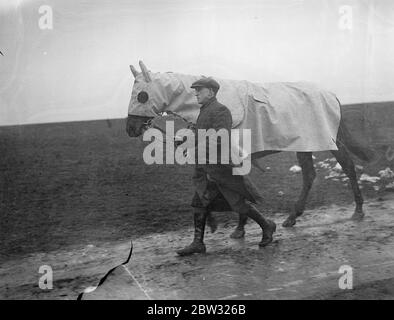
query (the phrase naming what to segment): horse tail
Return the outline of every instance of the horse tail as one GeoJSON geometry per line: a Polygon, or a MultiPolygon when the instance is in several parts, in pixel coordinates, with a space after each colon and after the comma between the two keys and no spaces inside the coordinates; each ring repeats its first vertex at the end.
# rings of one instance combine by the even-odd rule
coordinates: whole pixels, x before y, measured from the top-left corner
{"type": "MultiPolygon", "coordinates": [[[[342,117],[339,125],[337,138],[337,142],[341,143],[345,148],[361,160],[368,162],[372,162],[375,158],[375,154],[374,150],[370,148],[353,136],[349,131],[342,117]]],[[[342,106],[340,103],[338,99],[340,106],[342,110],[342,106]]]]}

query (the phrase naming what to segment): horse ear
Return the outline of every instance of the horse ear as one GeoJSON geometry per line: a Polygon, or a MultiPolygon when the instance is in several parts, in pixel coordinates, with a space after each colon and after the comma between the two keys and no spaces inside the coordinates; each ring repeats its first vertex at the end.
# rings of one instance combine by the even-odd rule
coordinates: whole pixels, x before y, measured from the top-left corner
{"type": "Polygon", "coordinates": [[[135,79],[138,75],[140,73],[135,69],[133,65],[130,65],[130,69],[135,79]]]}
{"type": "Polygon", "coordinates": [[[144,63],[141,61],[139,61],[139,64],[143,75],[146,82],[151,82],[152,80],[151,78],[148,70],[144,63]]]}

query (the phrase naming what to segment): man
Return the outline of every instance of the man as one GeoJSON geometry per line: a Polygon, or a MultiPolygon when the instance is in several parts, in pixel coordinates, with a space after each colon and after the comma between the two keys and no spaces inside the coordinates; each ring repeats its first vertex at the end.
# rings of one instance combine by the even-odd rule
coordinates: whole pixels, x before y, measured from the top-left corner
{"type": "MultiPolygon", "coordinates": [[[[192,206],[194,210],[194,223],[195,229],[193,243],[176,252],[182,256],[198,253],[206,253],[206,248],[203,241],[206,221],[207,217],[211,211],[231,211],[238,212],[241,216],[249,217],[259,224],[263,232],[262,240],[258,245],[262,247],[273,241],[273,234],[276,230],[276,224],[272,221],[266,218],[249,202],[256,203],[259,197],[258,193],[251,182],[247,177],[232,174],[232,164],[222,164],[217,161],[217,164],[199,164],[197,160],[194,173],[193,180],[196,190],[192,202],[192,206]]],[[[216,95],[220,87],[219,83],[211,78],[203,78],[193,83],[191,88],[195,89],[196,99],[201,106],[199,115],[195,126],[196,130],[201,129],[215,129],[213,130],[226,129],[230,135],[232,127],[232,117],[229,109],[217,101],[216,95]]],[[[218,150],[217,155],[218,159],[220,155],[221,142],[217,141],[218,150]]],[[[196,155],[198,154],[196,146],[196,155]]]]}

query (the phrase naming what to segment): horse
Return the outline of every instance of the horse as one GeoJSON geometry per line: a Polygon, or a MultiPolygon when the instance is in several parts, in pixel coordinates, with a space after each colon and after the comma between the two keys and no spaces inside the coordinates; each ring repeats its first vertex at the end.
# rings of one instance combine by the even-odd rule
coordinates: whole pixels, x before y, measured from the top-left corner
{"type": "MultiPolygon", "coordinates": [[[[140,73],[134,66],[130,65],[131,72],[134,77],[134,83],[130,100],[126,125],[126,131],[130,137],[137,137],[143,134],[150,120],[166,111],[178,114],[188,121],[195,122],[200,108],[195,99],[194,92],[190,88],[190,84],[201,77],[168,72],[162,73],[153,73],[149,71],[143,62],[139,60],[140,73]]],[[[318,101],[326,99],[330,99],[332,107],[338,109],[336,118],[337,124],[333,126],[336,136],[321,149],[313,150],[298,150],[294,147],[299,165],[301,167],[303,186],[298,199],[295,203],[294,208],[282,224],[283,228],[295,226],[297,218],[303,214],[312,185],[316,176],[312,155],[314,151],[330,151],[336,159],[349,179],[355,202],[355,209],[351,219],[356,220],[362,220],[364,216],[363,205],[363,197],[357,179],[355,165],[350,155],[351,153],[361,160],[368,162],[372,161],[373,155],[372,150],[362,144],[350,134],[341,116],[343,108],[338,98],[333,94],[329,94],[315,87],[311,87],[312,92],[319,92],[318,99],[311,100],[306,91],[301,94],[303,100],[304,96],[312,101],[318,101]]],[[[238,81],[228,80],[230,84],[225,84],[225,80],[215,79],[222,85],[219,91],[224,90],[222,98],[218,97],[219,101],[228,106],[234,117],[235,127],[242,128],[245,121],[245,114],[231,110],[232,101],[239,103],[236,99],[242,99],[248,96],[252,84],[246,81],[238,81]],[[236,94],[230,87],[238,88],[236,94]],[[223,103],[223,99],[227,97],[228,103],[223,103]]],[[[274,149],[252,150],[251,157],[252,164],[259,166],[256,160],[272,154],[290,150],[283,148],[274,149]]],[[[233,239],[243,237],[245,233],[244,228],[247,218],[240,215],[238,225],[232,235],[233,239]]],[[[310,136],[319,135],[323,129],[317,126],[314,133],[308,132],[310,136]]],[[[326,111],[323,103],[319,112],[329,115],[332,110],[326,111]]],[[[281,94],[280,88],[287,88],[292,85],[282,86],[278,83],[279,95],[281,94]]],[[[253,137],[253,130],[263,130],[260,128],[251,128],[253,137]]],[[[260,86],[260,84],[253,84],[253,88],[260,86]]],[[[263,100],[261,97],[256,100],[263,100]]]]}

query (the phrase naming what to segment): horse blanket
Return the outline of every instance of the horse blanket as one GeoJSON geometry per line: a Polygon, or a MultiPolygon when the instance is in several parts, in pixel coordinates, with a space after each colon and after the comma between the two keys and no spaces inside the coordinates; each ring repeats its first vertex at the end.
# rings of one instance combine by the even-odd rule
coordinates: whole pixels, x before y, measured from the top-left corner
{"type": "Polygon", "coordinates": [[[311,83],[274,83],[257,85],[251,84],[248,91],[247,100],[243,108],[245,112],[241,127],[251,129],[252,139],[252,153],[265,150],[298,151],[306,152],[311,151],[337,150],[336,139],[341,115],[340,104],[335,95],[329,92],[321,90],[311,83]]]}
{"type": "MultiPolygon", "coordinates": [[[[233,121],[233,128],[251,130],[251,153],[268,150],[310,152],[314,151],[337,150],[336,139],[341,115],[340,104],[336,97],[333,93],[323,90],[311,83],[306,82],[262,83],[254,83],[247,81],[226,80],[215,78],[220,83],[220,89],[217,95],[217,100],[231,110],[233,121]]],[[[153,90],[158,92],[149,92],[150,96],[160,97],[159,101],[165,101],[166,110],[170,110],[183,116],[189,121],[196,123],[199,111],[199,106],[194,95],[194,90],[190,88],[191,84],[201,77],[169,72],[165,73],[152,73],[153,83],[140,88],[146,91],[153,90]]],[[[242,137],[239,145],[242,147],[242,137]]]]}

